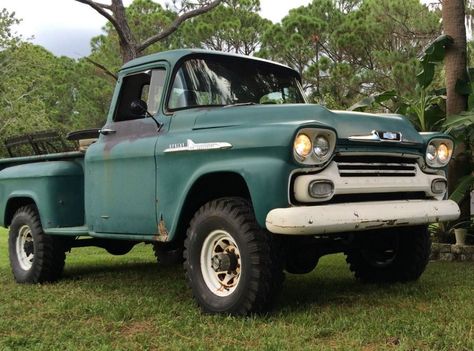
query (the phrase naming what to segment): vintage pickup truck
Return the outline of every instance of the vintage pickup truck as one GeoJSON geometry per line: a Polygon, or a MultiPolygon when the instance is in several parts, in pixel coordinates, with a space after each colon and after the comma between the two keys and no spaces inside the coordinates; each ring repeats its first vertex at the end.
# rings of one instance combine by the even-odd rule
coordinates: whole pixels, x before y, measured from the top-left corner
{"type": "Polygon", "coordinates": [[[400,282],[416,280],[425,269],[430,251],[429,223],[457,219],[459,207],[447,198],[446,167],[453,151],[453,142],[448,135],[419,133],[403,116],[333,111],[306,102],[298,73],[288,67],[261,59],[201,50],[176,50],[142,57],[125,64],[121,70],[105,125],[97,133],[97,141],[86,150],[0,160],[0,226],[9,227],[9,254],[14,277],[18,283],[38,283],[57,280],[62,273],[66,252],[76,247],[101,246],[113,254],[125,254],[138,242],[152,243],[158,260],[175,257],[181,252],[186,278],[202,311],[243,315],[268,308],[281,288],[285,271],[296,274],[311,272],[322,255],[344,251],[350,268],[359,280],[373,282],[400,282]]]}

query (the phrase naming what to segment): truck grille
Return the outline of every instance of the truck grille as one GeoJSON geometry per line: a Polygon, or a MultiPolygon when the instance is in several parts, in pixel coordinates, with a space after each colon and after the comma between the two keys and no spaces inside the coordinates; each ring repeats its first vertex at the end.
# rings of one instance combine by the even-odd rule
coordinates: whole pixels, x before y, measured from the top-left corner
{"type": "Polygon", "coordinates": [[[366,157],[344,156],[340,156],[335,158],[338,167],[339,173],[341,177],[372,177],[376,176],[391,177],[411,177],[416,176],[417,167],[416,166],[416,160],[414,159],[395,157],[366,157]]]}

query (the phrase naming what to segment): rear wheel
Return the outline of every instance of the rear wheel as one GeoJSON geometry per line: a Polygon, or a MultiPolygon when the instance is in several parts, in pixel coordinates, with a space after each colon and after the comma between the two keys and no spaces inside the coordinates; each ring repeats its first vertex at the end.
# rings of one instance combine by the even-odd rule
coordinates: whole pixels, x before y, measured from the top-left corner
{"type": "Polygon", "coordinates": [[[15,214],[10,227],[9,236],[9,251],[10,263],[15,280],[19,283],[38,283],[55,281],[60,278],[64,267],[65,259],[65,250],[62,239],[44,234],[36,207],[32,204],[19,209],[15,214]]]}
{"type": "Polygon", "coordinates": [[[353,249],[347,252],[347,261],[356,278],[366,282],[405,282],[417,280],[424,271],[429,260],[431,245],[430,237],[426,226],[416,226],[373,232],[364,234],[359,244],[357,249],[353,249]]]}
{"type": "Polygon", "coordinates": [[[204,312],[215,313],[227,313],[237,315],[243,315],[268,309],[281,288],[284,276],[277,248],[272,235],[259,227],[254,217],[253,210],[246,200],[239,198],[222,198],[208,203],[202,207],[195,215],[188,230],[185,243],[184,264],[187,279],[196,300],[204,312]]]}

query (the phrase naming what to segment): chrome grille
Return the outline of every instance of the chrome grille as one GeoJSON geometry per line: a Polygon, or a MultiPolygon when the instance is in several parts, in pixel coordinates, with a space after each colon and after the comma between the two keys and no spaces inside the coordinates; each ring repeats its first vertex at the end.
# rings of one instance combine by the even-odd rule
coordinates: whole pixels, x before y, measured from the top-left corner
{"type": "Polygon", "coordinates": [[[370,157],[359,158],[361,157],[350,156],[352,157],[344,157],[336,158],[336,162],[338,167],[339,173],[341,177],[371,177],[375,176],[394,177],[411,177],[415,176],[417,171],[416,162],[414,159],[409,159],[393,158],[387,157],[384,162],[380,157],[371,159],[370,157]]]}

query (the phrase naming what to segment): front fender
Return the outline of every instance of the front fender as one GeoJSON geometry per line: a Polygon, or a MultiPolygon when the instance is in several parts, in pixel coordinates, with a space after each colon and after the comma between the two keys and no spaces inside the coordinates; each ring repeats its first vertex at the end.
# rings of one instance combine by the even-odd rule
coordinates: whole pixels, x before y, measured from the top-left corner
{"type": "Polygon", "coordinates": [[[164,221],[167,225],[172,238],[176,231],[181,213],[188,195],[195,183],[204,176],[215,173],[234,173],[240,175],[244,180],[249,190],[257,221],[264,229],[266,214],[275,207],[288,207],[288,178],[294,166],[279,158],[257,157],[242,156],[223,159],[215,159],[202,164],[198,167],[192,168],[192,173],[182,177],[177,173],[170,172],[166,177],[174,174],[172,183],[178,185],[172,189],[158,187],[159,211],[164,221]]]}

